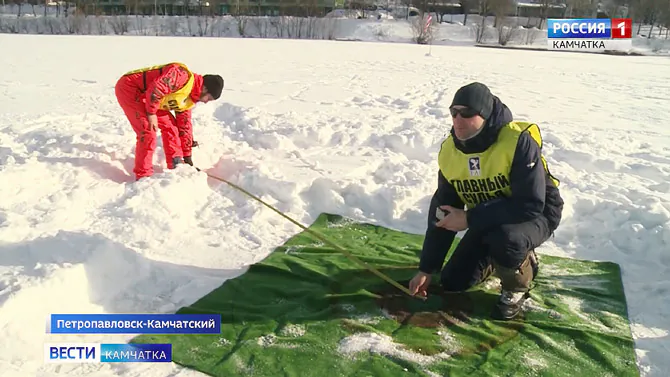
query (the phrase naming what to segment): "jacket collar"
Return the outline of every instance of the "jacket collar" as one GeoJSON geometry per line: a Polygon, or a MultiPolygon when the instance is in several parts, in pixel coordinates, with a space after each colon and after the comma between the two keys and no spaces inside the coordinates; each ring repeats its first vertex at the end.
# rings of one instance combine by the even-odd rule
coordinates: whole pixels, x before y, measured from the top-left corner
{"type": "Polygon", "coordinates": [[[195,103],[199,102],[202,90],[203,84],[203,78],[202,76],[195,73],[193,73],[194,78],[194,82],[193,87],[190,94],[191,100],[195,103]]]}

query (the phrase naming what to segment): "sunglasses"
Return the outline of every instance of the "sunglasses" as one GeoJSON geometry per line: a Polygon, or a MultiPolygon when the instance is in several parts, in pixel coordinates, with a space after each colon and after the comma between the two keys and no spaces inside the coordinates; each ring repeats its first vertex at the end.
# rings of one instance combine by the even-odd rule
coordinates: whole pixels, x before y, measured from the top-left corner
{"type": "Polygon", "coordinates": [[[471,118],[479,114],[478,112],[470,108],[450,108],[450,112],[453,118],[460,114],[462,118],[471,118]]]}

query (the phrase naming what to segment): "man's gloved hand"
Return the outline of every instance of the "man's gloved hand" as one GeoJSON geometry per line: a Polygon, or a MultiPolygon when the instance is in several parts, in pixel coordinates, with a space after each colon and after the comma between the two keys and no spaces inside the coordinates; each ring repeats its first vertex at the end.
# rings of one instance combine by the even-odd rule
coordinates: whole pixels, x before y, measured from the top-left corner
{"type": "Polygon", "coordinates": [[[190,156],[184,156],[183,159],[185,163],[191,165],[189,166],[193,166],[193,164],[192,157],[190,156]]]}
{"type": "Polygon", "coordinates": [[[192,147],[198,147],[199,145],[199,143],[197,141],[193,140],[192,143],[192,147]]]}

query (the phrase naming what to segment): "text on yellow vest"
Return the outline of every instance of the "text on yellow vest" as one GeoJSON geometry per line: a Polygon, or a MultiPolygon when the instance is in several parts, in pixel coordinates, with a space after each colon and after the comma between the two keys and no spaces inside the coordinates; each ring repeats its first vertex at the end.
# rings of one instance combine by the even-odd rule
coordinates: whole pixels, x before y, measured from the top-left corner
{"type": "Polygon", "coordinates": [[[130,71],[124,75],[129,75],[139,73],[145,73],[152,70],[160,69],[172,64],[176,64],[184,68],[188,72],[189,78],[186,84],[181,88],[175,92],[165,95],[160,103],[160,110],[182,112],[190,109],[195,106],[195,105],[190,96],[194,83],[194,77],[192,73],[185,64],[176,62],[171,63],[151,66],[130,71]]]}
{"type": "MultiPolygon", "coordinates": [[[[438,157],[438,164],[441,172],[452,185],[467,208],[472,208],[478,204],[499,197],[507,197],[511,196],[510,175],[513,158],[519,137],[524,132],[529,132],[533,140],[542,148],[542,138],[538,124],[517,121],[508,123],[501,129],[496,142],[486,150],[480,153],[465,154],[457,149],[451,135],[443,141],[438,157]]],[[[541,160],[545,171],[557,187],[560,183],[549,171],[546,160],[541,153],[541,160]]]]}

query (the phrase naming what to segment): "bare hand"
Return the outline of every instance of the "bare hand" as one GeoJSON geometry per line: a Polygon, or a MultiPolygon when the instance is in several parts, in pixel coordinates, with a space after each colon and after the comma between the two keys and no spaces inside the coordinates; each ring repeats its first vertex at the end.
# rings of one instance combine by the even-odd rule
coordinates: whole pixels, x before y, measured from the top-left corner
{"type": "Polygon", "coordinates": [[[423,297],[427,297],[427,290],[430,284],[431,280],[431,275],[427,274],[423,272],[419,272],[409,283],[409,289],[410,293],[414,296],[414,295],[418,294],[423,297]]]}
{"type": "Polygon", "coordinates": [[[437,227],[441,227],[448,230],[458,232],[467,229],[468,227],[466,214],[464,210],[456,208],[446,205],[438,207],[441,209],[448,211],[448,214],[441,220],[436,224],[437,227]]]}
{"type": "Polygon", "coordinates": [[[157,115],[155,114],[150,114],[146,117],[148,118],[150,130],[152,130],[156,131],[158,128],[158,124],[157,115]]]}

